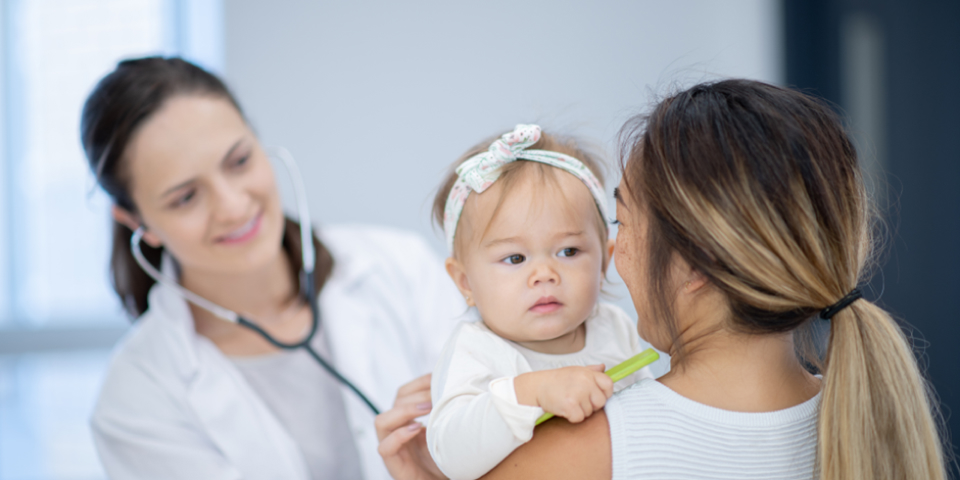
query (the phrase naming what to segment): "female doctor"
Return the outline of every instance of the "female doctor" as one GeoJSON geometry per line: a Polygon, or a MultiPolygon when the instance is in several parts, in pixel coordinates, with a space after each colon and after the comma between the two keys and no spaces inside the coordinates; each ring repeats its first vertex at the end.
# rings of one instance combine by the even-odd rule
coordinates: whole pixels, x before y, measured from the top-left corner
{"type": "MultiPolygon", "coordinates": [[[[81,140],[92,171],[113,202],[114,233],[111,268],[114,287],[127,311],[138,319],[113,356],[91,423],[100,457],[110,478],[164,479],[181,478],[230,479],[388,478],[377,450],[373,411],[353,392],[319,366],[304,349],[281,350],[250,329],[227,321],[185,299],[181,288],[250,320],[279,341],[298,343],[310,330],[313,313],[301,290],[301,246],[299,224],[284,217],[272,166],[233,96],[219,79],[187,61],[154,57],[121,62],[91,93],[82,112],[81,140]],[[134,259],[130,236],[142,227],[140,247],[144,259],[178,284],[157,283],[134,259]]],[[[412,404],[426,414],[430,407],[424,379],[410,383],[394,401],[399,387],[432,369],[442,344],[465,307],[441,265],[419,237],[380,227],[327,227],[312,239],[316,251],[315,290],[319,295],[320,328],[309,344],[378,408],[412,404]]]]}

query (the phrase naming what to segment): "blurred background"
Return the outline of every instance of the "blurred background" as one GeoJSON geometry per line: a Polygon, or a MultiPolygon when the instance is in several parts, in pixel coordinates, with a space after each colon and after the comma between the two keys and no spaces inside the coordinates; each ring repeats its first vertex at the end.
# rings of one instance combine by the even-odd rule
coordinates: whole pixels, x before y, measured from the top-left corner
{"type": "MultiPolygon", "coordinates": [[[[0,480],[104,478],[86,424],[112,347],[129,324],[110,289],[107,268],[109,241],[108,203],[87,170],[78,139],[80,108],[95,82],[123,58],[152,54],[181,55],[225,77],[265,144],[286,146],[300,162],[317,224],[371,223],[418,231],[443,255],[442,240],[428,221],[431,197],[447,166],[467,148],[518,123],[540,123],[547,130],[578,135],[607,152],[614,166],[617,130],[627,118],[646,109],[661,96],[699,81],[728,77],[744,77],[801,88],[830,100],[848,121],[890,229],[882,262],[867,291],[906,323],[940,398],[955,439],[960,429],[960,303],[960,88],[960,2],[871,0],[706,0],[577,2],[553,0],[463,2],[324,2],[229,0],[0,0],[0,480]]],[[[613,300],[633,312],[632,306],[614,273],[613,300]]],[[[617,182],[616,168],[610,168],[609,185],[617,182]]]]}

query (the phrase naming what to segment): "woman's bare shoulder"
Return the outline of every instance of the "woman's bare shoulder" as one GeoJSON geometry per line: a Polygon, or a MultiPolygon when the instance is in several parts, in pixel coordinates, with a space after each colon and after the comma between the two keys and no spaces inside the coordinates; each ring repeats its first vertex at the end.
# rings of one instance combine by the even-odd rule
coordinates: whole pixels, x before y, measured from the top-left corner
{"type": "Polygon", "coordinates": [[[531,441],[516,450],[483,478],[488,479],[558,479],[609,480],[612,475],[612,460],[608,420],[602,409],[580,424],[572,424],[561,418],[555,418],[538,427],[531,441]]]}

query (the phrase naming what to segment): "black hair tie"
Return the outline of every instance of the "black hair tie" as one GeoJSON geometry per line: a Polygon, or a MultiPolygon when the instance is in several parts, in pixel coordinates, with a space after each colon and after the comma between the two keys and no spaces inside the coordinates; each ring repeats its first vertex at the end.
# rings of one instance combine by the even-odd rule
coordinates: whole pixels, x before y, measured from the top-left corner
{"type": "Polygon", "coordinates": [[[840,311],[847,307],[855,301],[863,297],[860,290],[855,288],[848,294],[832,305],[826,308],[821,311],[819,317],[824,320],[829,320],[840,311]]]}

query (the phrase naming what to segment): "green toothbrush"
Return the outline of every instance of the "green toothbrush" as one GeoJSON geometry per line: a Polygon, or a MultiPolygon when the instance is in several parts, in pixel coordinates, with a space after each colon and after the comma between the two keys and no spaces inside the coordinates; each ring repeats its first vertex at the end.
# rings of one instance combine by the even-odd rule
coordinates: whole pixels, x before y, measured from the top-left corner
{"type": "MultiPolygon", "coordinates": [[[[614,382],[618,382],[633,373],[659,359],[659,355],[654,349],[647,349],[642,352],[611,368],[605,372],[614,382]]],[[[545,413],[536,422],[536,426],[554,417],[553,413],[545,413]]]]}

